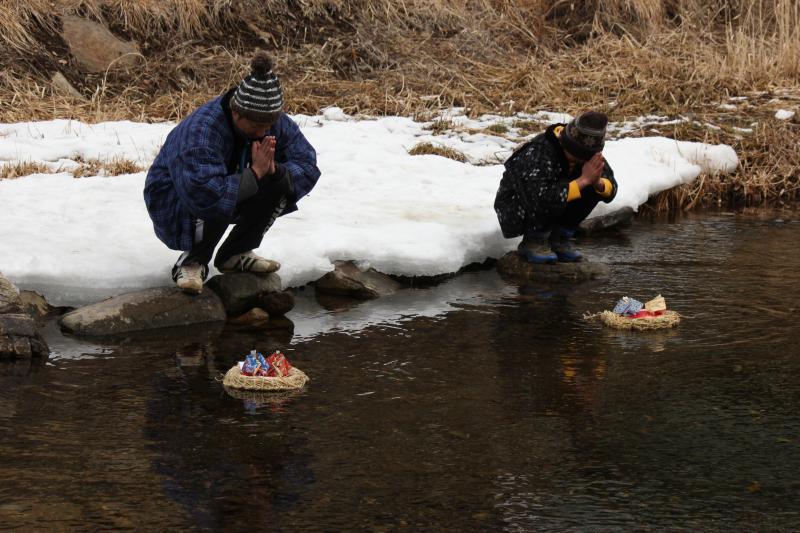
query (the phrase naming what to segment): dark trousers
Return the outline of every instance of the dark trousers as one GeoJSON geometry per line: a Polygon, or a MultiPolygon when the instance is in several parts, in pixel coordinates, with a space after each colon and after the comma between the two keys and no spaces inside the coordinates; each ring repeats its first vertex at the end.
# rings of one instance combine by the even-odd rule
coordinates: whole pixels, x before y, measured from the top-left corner
{"type": "Polygon", "coordinates": [[[581,192],[581,198],[568,202],[564,210],[560,215],[537,225],[533,232],[548,231],[558,228],[571,230],[575,230],[578,226],[592,211],[602,199],[593,187],[586,187],[581,192]]]}
{"type": "MultiPolygon", "coordinates": [[[[217,268],[232,256],[258,248],[265,234],[287,206],[288,197],[272,194],[267,190],[260,190],[257,194],[245,200],[237,206],[233,229],[218,250],[214,262],[217,268]]],[[[192,249],[182,254],[173,268],[173,278],[181,265],[194,263],[204,266],[203,279],[207,274],[207,266],[210,262],[216,247],[230,224],[223,221],[198,219],[195,240],[192,249]]]]}

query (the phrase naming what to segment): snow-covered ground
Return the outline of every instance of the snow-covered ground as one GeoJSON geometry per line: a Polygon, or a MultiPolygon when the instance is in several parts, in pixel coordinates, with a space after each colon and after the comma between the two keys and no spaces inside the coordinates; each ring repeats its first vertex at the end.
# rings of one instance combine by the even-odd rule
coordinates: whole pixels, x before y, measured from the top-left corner
{"type": "MultiPolygon", "coordinates": [[[[281,275],[285,286],[298,286],[321,277],[337,259],[361,259],[382,272],[406,275],[430,275],[453,272],[470,263],[501,255],[517,243],[502,238],[492,206],[505,159],[520,140],[515,124],[525,120],[542,124],[571,117],[550,113],[512,117],[487,116],[477,120],[465,117],[456,109],[443,117],[456,128],[436,135],[427,124],[400,117],[355,120],[334,107],[317,116],[293,116],[317,151],[322,177],[311,194],[300,202],[300,211],[281,218],[266,236],[258,252],[282,262],[281,275]],[[422,141],[457,149],[468,158],[467,164],[434,155],[410,156],[407,151],[422,141]],[[502,123],[511,128],[506,135],[493,134],[485,128],[502,123]]],[[[120,122],[93,124],[60,120],[0,125],[0,165],[31,161],[41,163],[54,172],[0,182],[0,271],[21,287],[38,289],[57,304],[134,288],[165,284],[178,253],[165,248],[155,236],[141,196],[146,173],[76,178],[70,173],[81,161],[127,159],[147,168],[173,125],[120,122]]],[[[604,154],[616,172],[620,193],[611,205],[600,204],[592,217],[627,206],[637,208],[655,193],[691,181],[704,171],[732,172],[739,162],[732,148],[649,137],[608,141],[604,154]]],[[[643,124],[663,122],[659,117],[646,117],[636,122],[611,125],[610,133],[628,131],[643,124]]]]}

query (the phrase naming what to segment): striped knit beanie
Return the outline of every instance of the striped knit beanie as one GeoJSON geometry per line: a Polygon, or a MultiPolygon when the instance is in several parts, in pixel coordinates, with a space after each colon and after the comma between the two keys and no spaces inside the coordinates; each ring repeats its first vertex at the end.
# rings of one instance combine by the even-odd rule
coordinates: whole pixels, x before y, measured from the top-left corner
{"type": "Polygon", "coordinates": [[[591,111],[582,114],[567,124],[561,137],[563,147],[572,155],[583,161],[587,161],[603,150],[608,118],[604,113],[591,111]]]}
{"type": "Polygon", "coordinates": [[[231,100],[231,109],[248,119],[257,122],[273,122],[283,107],[283,96],[280,83],[273,70],[273,64],[271,58],[264,52],[257,52],[251,63],[251,72],[237,87],[231,100]]]}

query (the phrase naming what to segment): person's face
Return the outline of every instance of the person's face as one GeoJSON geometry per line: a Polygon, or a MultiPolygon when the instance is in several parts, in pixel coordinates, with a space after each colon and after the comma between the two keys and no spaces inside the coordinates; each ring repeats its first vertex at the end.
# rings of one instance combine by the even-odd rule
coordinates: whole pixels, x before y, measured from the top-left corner
{"type": "Polygon", "coordinates": [[[232,111],[232,116],[235,128],[248,140],[258,140],[264,137],[268,133],[274,122],[256,122],[244,117],[235,111],[232,111]]]}

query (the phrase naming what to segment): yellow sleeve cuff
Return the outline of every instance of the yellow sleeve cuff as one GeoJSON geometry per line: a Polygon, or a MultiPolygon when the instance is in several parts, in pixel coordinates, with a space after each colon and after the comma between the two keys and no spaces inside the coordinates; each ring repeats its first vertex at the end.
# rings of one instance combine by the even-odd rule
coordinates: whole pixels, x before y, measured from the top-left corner
{"type": "Polygon", "coordinates": [[[573,201],[581,198],[581,192],[576,180],[572,180],[574,181],[569,182],[568,191],[567,202],[573,201]]]}
{"type": "Polygon", "coordinates": [[[603,197],[606,198],[610,197],[613,191],[613,185],[609,179],[605,178],[600,178],[599,182],[604,186],[602,191],[596,188],[597,192],[603,197]]]}

